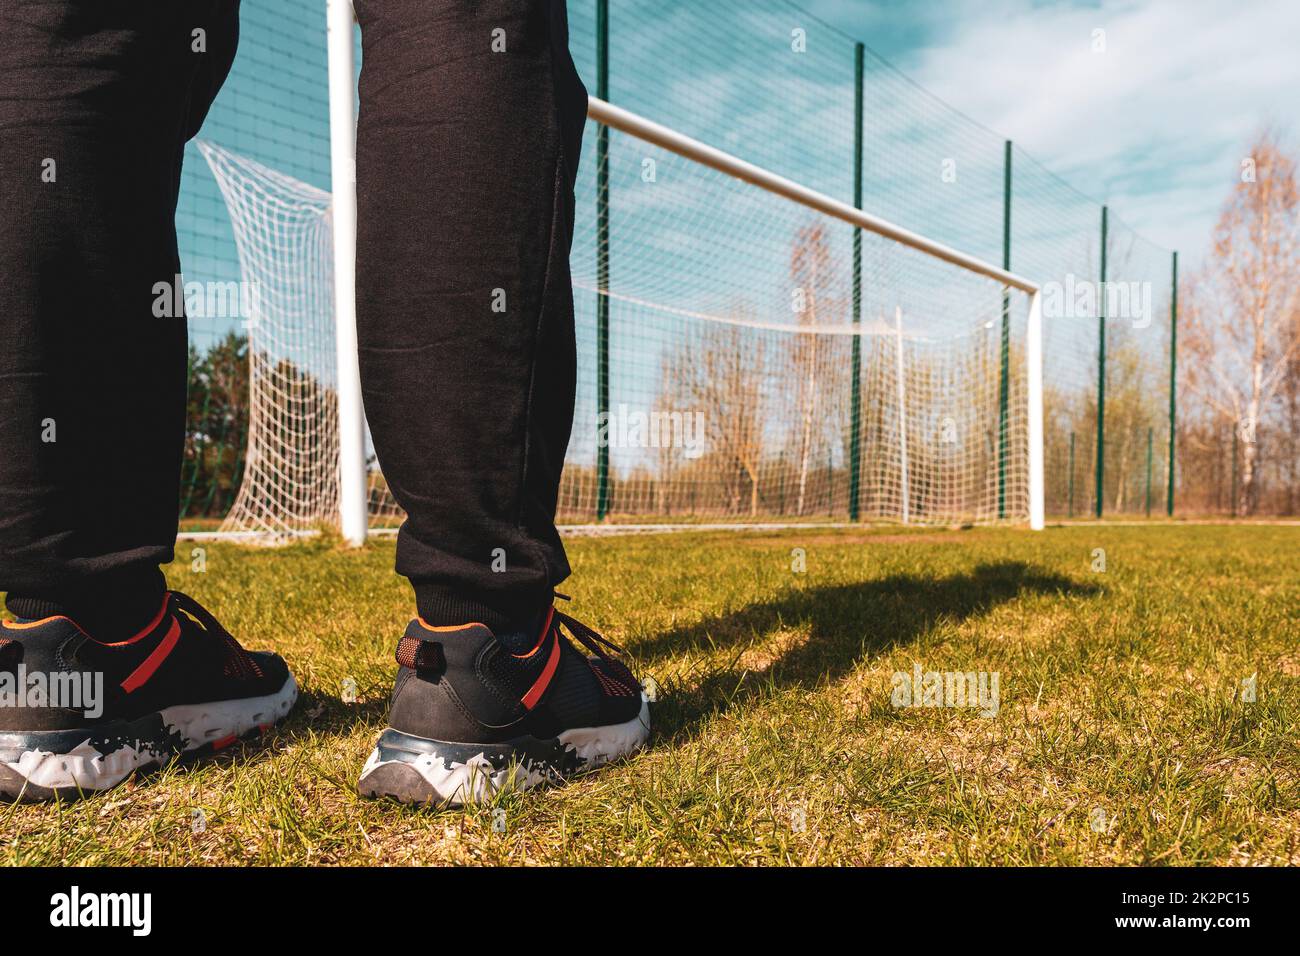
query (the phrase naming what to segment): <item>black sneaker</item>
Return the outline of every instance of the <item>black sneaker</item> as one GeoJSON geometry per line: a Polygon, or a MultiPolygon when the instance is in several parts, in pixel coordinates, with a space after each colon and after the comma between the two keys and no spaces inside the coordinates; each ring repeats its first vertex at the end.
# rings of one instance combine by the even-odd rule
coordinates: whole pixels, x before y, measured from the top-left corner
{"type": "Polygon", "coordinates": [[[297,687],[283,660],[272,653],[245,651],[209,612],[187,595],[168,591],[156,619],[132,638],[112,644],[97,641],[64,616],[29,622],[4,622],[0,634],[0,795],[10,799],[37,800],[88,795],[116,786],[137,769],[163,763],[176,755],[224,748],[252,731],[266,728],[287,716],[297,696],[297,687]]]}
{"type": "Polygon", "coordinates": [[[586,626],[551,607],[532,648],[524,654],[513,654],[485,624],[472,623],[457,627],[431,627],[418,619],[411,622],[396,651],[399,670],[393,693],[389,723],[362,770],[357,789],[365,797],[391,797],[405,803],[456,805],[486,801],[499,791],[556,782],[634,752],[647,742],[650,728],[648,699],[631,671],[607,652],[620,650],[586,626]],[[576,649],[561,632],[561,627],[596,655],[590,657],[576,649]]]}

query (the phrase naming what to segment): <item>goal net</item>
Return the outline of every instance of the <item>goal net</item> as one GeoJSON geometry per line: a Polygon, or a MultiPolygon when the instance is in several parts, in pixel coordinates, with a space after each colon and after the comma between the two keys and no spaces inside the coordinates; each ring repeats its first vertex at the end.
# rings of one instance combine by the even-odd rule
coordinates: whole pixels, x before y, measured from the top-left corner
{"type": "MultiPolygon", "coordinates": [[[[572,260],[580,370],[574,425],[560,494],[559,517],[565,523],[821,522],[858,520],[936,524],[1034,521],[1036,396],[1034,287],[1024,280],[855,210],[620,110],[592,101],[606,127],[588,123],[572,260]]],[[[282,535],[338,521],[338,469],[330,195],[206,142],[201,147],[229,208],[244,280],[259,291],[248,323],[251,413],[244,481],[222,531],[282,535]]],[[[372,459],[368,466],[370,526],[394,526],[402,517],[372,459]]]]}
{"type": "MultiPolygon", "coordinates": [[[[248,308],[243,324],[248,340],[249,416],[243,474],[238,493],[219,530],[228,535],[280,538],[339,523],[339,432],[333,278],[333,238],[330,194],[203,140],[197,145],[213,174],[230,216],[248,308]]],[[[370,469],[369,492],[371,525],[396,524],[399,512],[377,469],[370,469]]]]}
{"type": "MultiPolygon", "coordinates": [[[[607,229],[579,230],[572,255],[580,347],[591,342],[596,354],[584,365],[561,499],[561,514],[571,520],[869,520],[945,524],[1030,518],[1025,339],[1028,297],[979,272],[844,220],[799,195],[783,194],[779,179],[617,110],[627,122],[609,134],[607,229]],[[609,393],[601,395],[600,366],[608,363],[609,393]]],[[[600,223],[598,169],[591,195],[579,194],[580,213],[600,223]]]]}

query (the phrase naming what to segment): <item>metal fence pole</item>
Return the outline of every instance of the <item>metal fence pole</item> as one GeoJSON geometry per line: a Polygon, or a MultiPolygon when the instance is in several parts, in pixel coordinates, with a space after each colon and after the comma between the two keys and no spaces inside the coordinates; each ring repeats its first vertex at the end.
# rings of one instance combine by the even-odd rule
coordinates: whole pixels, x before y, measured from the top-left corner
{"type": "MultiPolygon", "coordinates": [[[[598,125],[596,150],[597,178],[596,210],[597,214],[597,415],[597,421],[609,428],[609,272],[610,247],[609,194],[609,127],[603,123],[598,125]]],[[[609,19],[608,0],[596,0],[597,79],[597,97],[607,103],[609,96],[608,82],[609,66],[609,19]]],[[[597,491],[596,520],[601,521],[608,515],[610,500],[608,431],[605,440],[597,442],[597,491]]]]}
{"type": "MultiPolygon", "coordinates": [[[[849,493],[849,520],[858,521],[860,517],[861,415],[861,371],[862,347],[861,336],[855,334],[852,339],[851,354],[851,417],[849,493]]],[[[854,175],[854,207],[862,209],[863,173],[863,127],[864,45],[858,42],[855,47],[855,100],[854,175]]],[[[862,298],[861,280],[862,230],[855,226],[853,233],[852,319],[855,326],[860,325],[862,298]]]]}
{"type": "Polygon", "coordinates": [[[1075,431],[1070,431],[1069,452],[1068,481],[1068,516],[1073,519],[1075,508],[1075,431]]]}
{"type": "Polygon", "coordinates": [[[1099,519],[1103,516],[1104,500],[1105,415],[1106,347],[1105,325],[1106,317],[1106,289],[1108,210],[1104,205],[1101,211],[1100,286],[1097,298],[1099,319],[1098,384],[1096,438],[1095,499],[1095,516],[1099,519]]]}
{"type": "Polygon", "coordinates": [[[1176,250],[1172,255],[1171,300],[1170,311],[1170,369],[1169,392],[1169,433],[1166,513],[1169,518],[1174,514],[1175,484],[1176,385],[1177,349],[1177,304],[1178,282],[1178,254],[1176,250]]]}
{"type": "Polygon", "coordinates": [[[1153,428],[1148,427],[1147,456],[1146,484],[1145,493],[1145,516],[1149,519],[1151,515],[1152,493],[1153,449],[1153,428]]]}
{"type": "MultiPolygon", "coordinates": [[[[1000,520],[1006,518],[1006,475],[1009,447],[1010,329],[1010,291],[1004,288],[1002,295],[1002,307],[1000,343],[999,415],[998,426],[998,516],[1000,520]]],[[[1003,268],[1010,271],[1011,240],[1012,154],[1012,141],[1006,140],[1004,153],[1003,268]]]]}
{"type": "Polygon", "coordinates": [[[1232,445],[1230,499],[1231,516],[1235,518],[1238,514],[1237,506],[1238,498],[1238,457],[1239,453],[1238,442],[1238,425],[1234,422],[1231,427],[1232,433],[1232,445]]]}

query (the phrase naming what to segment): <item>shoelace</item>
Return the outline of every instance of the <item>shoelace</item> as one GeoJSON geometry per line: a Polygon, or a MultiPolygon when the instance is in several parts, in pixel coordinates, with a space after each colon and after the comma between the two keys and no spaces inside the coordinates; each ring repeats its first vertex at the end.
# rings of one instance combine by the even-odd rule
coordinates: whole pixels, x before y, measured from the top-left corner
{"type": "Polygon", "coordinates": [[[223,642],[231,659],[229,663],[234,665],[237,676],[262,678],[263,672],[257,663],[221,623],[200,603],[188,595],[178,591],[170,591],[176,607],[197,622],[204,632],[210,634],[223,642]]]}
{"type": "Polygon", "coordinates": [[[220,636],[230,636],[226,630],[206,608],[193,598],[179,591],[170,592],[177,607],[191,617],[202,627],[205,632],[210,632],[220,636]]]}
{"type": "MultiPolygon", "coordinates": [[[[621,647],[605,638],[589,626],[557,609],[554,612],[553,621],[563,625],[570,635],[604,660],[612,660],[606,649],[607,648],[620,656],[626,653],[621,647]]],[[[571,597],[554,591],[554,598],[569,601],[571,597]]]]}

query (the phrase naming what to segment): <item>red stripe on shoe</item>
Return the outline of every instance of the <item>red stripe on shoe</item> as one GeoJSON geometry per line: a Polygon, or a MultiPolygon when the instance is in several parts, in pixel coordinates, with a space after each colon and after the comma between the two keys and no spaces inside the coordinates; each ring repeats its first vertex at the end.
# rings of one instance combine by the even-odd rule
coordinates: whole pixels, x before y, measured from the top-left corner
{"type": "Polygon", "coordinates": [[[131,693],[148,681],[174,649],[178,641],[181,631],[180,623],[173,617],[170,629],[159,644],[148,656],[121,684],[124,691],[131,693]]]}
{"type": "Polygon", "coordinates": [[[511,656],[521,659],[525,659],[530,658],[540,650],[550,632],[555,612],[553,604],[548,610],[548,614],[533,648],[524,654],[516,654],[511,656]]]}
{"type": "Polygon", "coordinates": [[[558,634],[552,646],[551,654],[540,676],[521,700],[527,710],[533,709],[539,701],[547,688],[557,669],[561,652],[558,634]]]}

